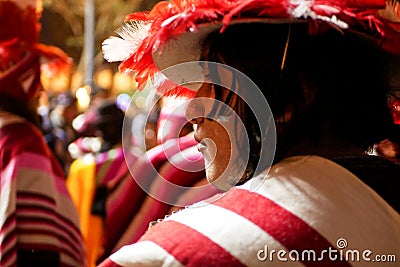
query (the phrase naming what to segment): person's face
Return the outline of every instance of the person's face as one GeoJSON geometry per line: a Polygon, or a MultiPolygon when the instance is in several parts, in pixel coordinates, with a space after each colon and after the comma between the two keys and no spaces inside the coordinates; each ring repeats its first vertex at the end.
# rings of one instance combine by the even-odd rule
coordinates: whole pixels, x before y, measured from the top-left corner
{"type": "Polygon", "coordinates": [[[228,166],[231,155],[231,149],[232,149],[228,132],[222,124],[216,120],[207,117],[207,116],[212,108],[213,103],[215,99],[215,93],[213,85],[209,84],[203,84],[203,86],[198,90],[194,99],[189,104],[187,111],[187,117],[196,125],[194,137],[198,143],[199,141],[198,150],[203,154],[206,166],[206,175],[209,182],[214,182],[222,175],[228,166]]]}
{"type": "MultiPolygon", "coordinates": [[[[197,92],[194,98],[189,103],[186,114],[187,118],[195,124],[195,130],[194,137],[199,142],[198,149],[203,155],[205,162],[207,180],[222,190],[228,190],[238,182],[244,174],[248,158],[248,141],[243,123],[235,111],[237,107],[239,99],[237,95],[233,93],[228,89],[217,86],[211,83],[204,83],[197,92]],[[215,90],[219,90],[217,95],[215,90]]],[[[228,78],[219,73],[220,80],[228,78]]],[[[231,83],[226,84],[231,85],[231,83]]]]}

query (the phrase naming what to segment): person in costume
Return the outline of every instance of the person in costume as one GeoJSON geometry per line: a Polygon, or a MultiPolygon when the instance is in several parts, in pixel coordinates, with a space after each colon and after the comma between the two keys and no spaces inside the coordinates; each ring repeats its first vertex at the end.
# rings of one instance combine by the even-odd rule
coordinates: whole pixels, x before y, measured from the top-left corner
{"type": "Polygon", "coordinates": [[[79,114],[76,97],[70,93],[62,93],[55,96],[50,99],[50,107],[49,114],[44,113],[42,116],[44,124],[42,122],[42,129],[47,144],[56,156],[67,175],[71,163],[73,160],[68,150],[68,145],[76,139],[77,134],[71,123],[79,114]]]}
{"type": "MultiPolygon", "coordinates": [[[[94,266],[98,256],[101,251],[101,247],[108,230],[110,230],[109,222],[111,214],[107,208],[106,203],[109,194],[129,173],[122,145],[122,131],[125,113],[117,105],[114,100],[101,100],[93,110],[93,114],[86,123],[95,131],[97,136],[103,141],[100,150],[97,154],[88,153],[80,157],[72,162],[67,180],[67,186],[73,200],[78,210],[80,220],[80,224],[86,249],[86,255],[89,266],[94,266]]],[[[128,159],[132,165],[135,160],[135,156],[128,159]]]]}
{"type": "Polygon", "coordinates": [[[0,266],[85,266],[84,250],[77,212],[66,187],[64,173],[56,158],[47,145],[41,131],[37,111],[40,93],[42,89],[40,79],[41,70],[55,72],[69,69],[72,62],[66,54],[57,48],[38,43],[40,25],[38,21],[41,13],[41,1],[2,1],[0,3],[0,21],[2,26],[0,32],[0,194],[0,266]]]}
{"type": "Polygon", "coordinates": [[[197,90],[187,109],[187,118],[196,125],[194,136],[204,157],[208,181],[227,192],[183,209],[151,227],[138,242],[125,246],[98,266],[287,266],[376,266],[381,255],[393,255],[392,260],[384,263],[394,267],[400,254],[400,205],[394,185],[400,174],[399,166],[383,157],[367,155],[365,151],[369,145],[391,138],[394,123],[387,104],[386,83],[381,60],[386,53],[400,53],[398,25],[381,16],[379,10],[385,9],[385,1],[276,1],[272,0],[258,1],[191,0],[158,3],[150,12],[132,14],[126,17],[127,25],[119,32],[122,38],[113,37],[102,44],[106,59],[123,61],[119,69],[135,74],[139,82],[150,76],[197,90]],[[114,48],[126,47],[127,55],[113,53],[114,48]]]}

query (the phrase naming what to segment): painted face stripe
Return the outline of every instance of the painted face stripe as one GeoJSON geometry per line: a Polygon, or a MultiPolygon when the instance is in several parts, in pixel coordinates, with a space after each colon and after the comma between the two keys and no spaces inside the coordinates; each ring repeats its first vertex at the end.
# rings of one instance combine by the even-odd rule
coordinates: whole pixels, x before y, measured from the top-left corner
{"type": "MultiPolygon", "coordinates": [[[[332,244],[313,228],[298,217],[282,207],[265,197],[259,194],[245,190],[236,188],[212,204],[232,211],[239,214],[260,227],[280,243],[289,251],[295,250],[300,253],[306,250],[312,250],[316,252],[317,258],[322,254],[324,250],[328,251],[329,248],[336,248],[332,244]]],[[[305,266],[330,266],[334,267],[347,266],[351,266],[347,261],[331,261],[326,253],[322,260],[302,261],[305,266]]]]}

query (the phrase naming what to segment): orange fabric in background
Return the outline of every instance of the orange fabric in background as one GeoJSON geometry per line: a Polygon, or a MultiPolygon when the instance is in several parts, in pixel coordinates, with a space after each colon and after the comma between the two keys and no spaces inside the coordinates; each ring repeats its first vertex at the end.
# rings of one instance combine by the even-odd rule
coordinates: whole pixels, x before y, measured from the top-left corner
{"type": "Polygon", "coordinates": [[[95,160],[93,156],[88,155],[88,156],[75,160],[71,165],[69,175],[67,179],[67,186],[75,205],[77,207],[80,220],[80,224],[86,250],[86,256],[89,267],[96,266],[95,264],[103,235],[103,220],[100,216],[91,214],[92,201],[95,190],[95,160]]]}

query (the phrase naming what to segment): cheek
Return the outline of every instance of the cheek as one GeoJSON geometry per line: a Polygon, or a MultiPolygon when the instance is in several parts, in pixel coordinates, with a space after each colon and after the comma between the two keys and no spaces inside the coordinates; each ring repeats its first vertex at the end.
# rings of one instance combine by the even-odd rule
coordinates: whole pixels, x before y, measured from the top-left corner
{"type": "Polygon", "coordinates": [[[230,149],[231,145],[230,144],[232,140],[230,140],[230,137],[228,133],[223,126],[222,127],[219,123],[215,123],[218,125],[215,127],[214,128],[214,133],[216,141],[220,146],[222,151],[225,147],[225,149],[230,149]]]}
{"type": "Polygon", "coordinates": [[[235,142],[235,140],[232,140],[226,130],[222,125],[215,121],[209,121],[210,126],[208,129],[206,138],[212,139],[215,147],[215,160],[217,164],[223,168],[226,168],[227,162],[230,160],[232,147],[232,142],[235,142]]]}
{"type": "Polygon", "coordinates": [[[222,125],[217,122],[213,121],[205,122],[205,128],[200,127],[199,132],[195,132],[203,138],[208,139],[207,146],[207,150],[203,154],[206,162],[207,168],[207,175],[210,180],[213,181],[219,178],[226,169],[231,158],[231,149],[232,147],[231,142],[235,140],[230,140],[229,136],[227,132],[222,125]],[[206,129],[206,131],[202,131],[206,129]]]}

